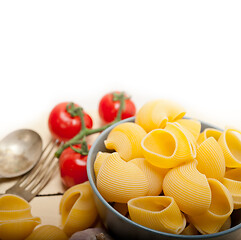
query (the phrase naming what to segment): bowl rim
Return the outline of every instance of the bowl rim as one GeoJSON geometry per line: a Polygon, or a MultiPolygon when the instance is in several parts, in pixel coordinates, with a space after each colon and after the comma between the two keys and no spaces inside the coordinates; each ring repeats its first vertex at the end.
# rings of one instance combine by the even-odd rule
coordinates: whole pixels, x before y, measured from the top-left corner
{"type": "MultiPolygon", "coordinates": [[[[94,154],[96,146],[97,146],[99,141],[103,138],[103,136],[109,133],[109,131],[119,124],[127,122],[135,122],[135,117],[131,117],[120,121],[112,125],[106,129],[102,132],[100,134],[94,142],[89,152],[87,160],[87,173],[90,185],[94,193],[98,198],[105,206],[107,209],[115,213],[121,220],[126,221],[130,224],[138,228],[152,232],[156,234],[161,235],[168,237],[173,237],[177,239],[203,239],[204,237],[207,239],[226,235],[237,230],[237,229],[241,228],[241,223],[238,224],[226,230],[219,232],[210,234],[200,235],[190,235],[176,234],[163,232],[152,229],[139,224],[122,215],[109,204],[102,196],[99,192],[94,181],[95,177],[96,176],[92,176],[91,165],[91,156],[94,154]]],[[[214,128],[219,130],[223,130],[203,121],[199,120],[202,124],[208,125],[210,128],[214,128]]]]}

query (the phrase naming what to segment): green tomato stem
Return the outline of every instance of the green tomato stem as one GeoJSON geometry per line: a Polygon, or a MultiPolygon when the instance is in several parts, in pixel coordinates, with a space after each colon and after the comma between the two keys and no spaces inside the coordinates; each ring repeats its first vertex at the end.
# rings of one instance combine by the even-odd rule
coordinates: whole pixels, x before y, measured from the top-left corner
{"type": "Polygon", "coordinates": [[[79,108],[78,111],[78,115],[80,116],[81,124],[81,130],[84,131],[86,130],[86,125],[84,119],[84,117],[83,108],[79,108]]]}
{"type": "Polygon", "coordinates": [[[125,96],[123,91],[122,93],[121,93],[116,97],[120,102],[120,106],[115,120],[120,121],[121,119],[122,110],[125,108],[125,96]]]}

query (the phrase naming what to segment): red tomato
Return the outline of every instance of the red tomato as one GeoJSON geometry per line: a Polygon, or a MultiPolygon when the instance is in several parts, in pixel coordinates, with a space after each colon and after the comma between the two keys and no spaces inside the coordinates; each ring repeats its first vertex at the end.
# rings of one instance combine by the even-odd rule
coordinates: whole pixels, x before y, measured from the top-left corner
{"type": "MultiPolygon", "coordinates": [[[[60,156],[59,161],[59,165],[61,177],[61,179],[64,185],[69,188],[70,187],[74,186],[74,185],[82,183],[88,180],[87,172],[86,168],[87,160],[87,156],[84,156],[79,153],[78,153],[69,147],[64,150],[60,156]]],[[[81,149],[81,145],[75,145],[74,148],[81,149]]]]}
{"type": "MultiPolygon", "coordinates": [[[[120,106],[120,102],[119,100],[115,101],[113,99],[113,94],[114,92],[106,94],[102,97],[99,103],[99,115],[100,117],[103,121],[108,123],[111,122],[116,118],[118,110],[120,106]]],[[[129,118],[130,117],[134,116],[136,112],[136,108],[134,103],[130,99],[126,99],[125,102],[125,106],[123,110],[121,115],[121,119],[129,118]]],[[[116,91],[115,93],[120,93],[116,91]]]]}
{"type": "MultiPolygon", "coordinates": [[[[80,132],[81,128],[81,121],[79,116],[72,117],[71,115],[66,109],[68,102],[64,102],[55,106],[50,113],[48,123],[49,129],[52,135],[55,139],[59,139],[61,141],[67,141],[74,137],[74,136],[80,132]]],[[[91,118],[88,114],[84,112],[84,120],[87,128],[92,128],[93,124],[93,122],[91,118]]],[[[79,105],[75,104],[76,108],[77,107],[79,105]]]]}

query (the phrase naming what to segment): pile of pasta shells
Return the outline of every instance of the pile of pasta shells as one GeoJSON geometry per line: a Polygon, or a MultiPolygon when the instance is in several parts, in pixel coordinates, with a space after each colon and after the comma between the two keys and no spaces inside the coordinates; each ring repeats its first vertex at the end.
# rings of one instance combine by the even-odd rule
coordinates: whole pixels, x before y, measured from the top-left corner
{"type": "Polygon", "coordinates": [[[227,128],[223,130],[208,128],[201,132],[201,122],[194,119],[184,118],[186,112],[184,108],[177,103],[162,99],[145,103],[136,114],[135,122],[129,122],[121,123],[113,128],[105,141],[105,147],[111,152],[98,152],[94,165],[94,169],[98,191],[116,210],[133,221],[146,227],[159,231],[176,234],[210,234],[225,230],[231,227],[231,215],[234,209],[241,208],[241,132],[236,129],[227,128]]]}
{"type": "MultiPolygon", "coordinates": [[[[89,181],[73,186],[67,190],[66,190],[61,199],[59,206],[61,217],[61,228],[53,225],[41,225],[41,219],[38,217],[33,217],[31,211],[31,205],[21,197],[13,194],[5,194],[0,197],[0,240],[68,240],[76,232],[78,237],[82,235],[81,231],[91,227],[95,227],[98,223],[97,221],[98,215],[96,207],[94,202],[94,198],[89,181]]],[[[84,235],[88,236],[89,231],[84,235]]],[[[92,231],[97,229],[93,228],[92,231]]]]}

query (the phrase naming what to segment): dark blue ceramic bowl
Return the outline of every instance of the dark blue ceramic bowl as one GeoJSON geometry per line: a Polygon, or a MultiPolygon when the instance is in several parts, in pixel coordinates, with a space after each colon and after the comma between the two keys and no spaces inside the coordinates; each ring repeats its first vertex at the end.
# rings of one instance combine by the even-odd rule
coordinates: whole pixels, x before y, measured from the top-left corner
{"type": "MultiPolygon", "coordinates": [[[[134,222],[122,215],[111,206],[101,195],[98,190],[96,186],[96,181],[94,171],[94,163],[96,155],[99,151],[105,152],[109,151],[105,147],[104,143],[110,131],[117,125],[124,122],[134,122],[135,118],[134,117],[127,119],[123,120],[116,124],[110,127],[101,133],[92,146],[88,156],[87,165],[87,170],[89,181],[94,193],[95,202],[101,219],[103,223],[111,235],[116,239],[122,239],[124,240],[129,239],[148,240],[146,239],[157,240],[241,240],[241,210],[235,210],[232,215],[232,227],[227,230],[213,234],[205,235],[179,235],[162,232],[151,229],[138,224],[134,222]]],[[[202,131],[206,128],[210,127],[214,127],[210,125],[202,122],[202,131]]]]}

